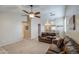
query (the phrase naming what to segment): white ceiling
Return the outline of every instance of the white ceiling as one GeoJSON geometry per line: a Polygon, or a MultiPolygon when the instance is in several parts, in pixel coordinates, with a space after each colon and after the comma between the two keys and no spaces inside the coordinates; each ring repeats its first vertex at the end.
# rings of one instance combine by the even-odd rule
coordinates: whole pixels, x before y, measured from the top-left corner
{"type": "Polygon", "coordinates": [[[41,8],[40,7],[41,11],[41,18],[45,20],[47,19],[52,20],[57,19],[55,18],[63,17],[65,14],[65,6],[63,5],[50,5],[52,6],[48,5],[50,6],[40,6],[41,8]],[[52,16],[51,15],[50,17],[50,13],[56,14],[52,16]]]}
{"type": "MultiPolygon", "coordinates": [[[[41,15],[40,15],[42,20],[51,19],[49,20],[54,20],[55,18],[62,17],[65,15],[65,6],[63,5],[34,5],[33,7],[33,11],[36,12],[36,11],[40,11],[41,15]],[[50,16],[50,12],[56,14],[54,16],[50,16]]],[[[15,12],[20,14],[24,14],[24,12],[22,10],[24,9],[30,12],[30,6],[26,5],[20,5],[22,6],[18,5],[1,5],[0,8],[0,13],[7,13],[11,12],[15,13],[15,12]]]]}

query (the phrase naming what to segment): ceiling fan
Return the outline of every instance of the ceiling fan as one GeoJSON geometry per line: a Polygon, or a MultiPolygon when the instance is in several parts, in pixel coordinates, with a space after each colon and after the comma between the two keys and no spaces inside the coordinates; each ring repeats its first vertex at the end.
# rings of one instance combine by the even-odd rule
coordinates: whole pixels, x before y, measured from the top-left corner
{"type": "Polygon", "coordinates": [[[39,12],[33,12],[33,5],[30,5],[31,9],[31,12],[25,11],[27,10],[21,10],[26,13],[26,14],[22,16],[27,16],[28,14],[31,18],[35,17],[40,18],[40,16],[37,16],[41,13],[39,12]]]}
{"type": "Polygon", "coordinates": [[[50,16],[55,16],[55,13],[50,12],[50,16]]]}

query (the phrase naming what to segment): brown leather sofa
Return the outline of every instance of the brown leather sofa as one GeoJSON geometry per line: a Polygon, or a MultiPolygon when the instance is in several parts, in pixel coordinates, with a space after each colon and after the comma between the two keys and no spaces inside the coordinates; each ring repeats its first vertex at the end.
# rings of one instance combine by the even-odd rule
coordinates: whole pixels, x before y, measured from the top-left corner
{"type": "Polygon", "coordinates": [[[38,39],[40,42],[44,42],[47,43],[52,44],[52,39],[55,39],[56,34],[54,33],[50,33],[42,32],[42,33],[39,37],[38,35],[38,39]]]}

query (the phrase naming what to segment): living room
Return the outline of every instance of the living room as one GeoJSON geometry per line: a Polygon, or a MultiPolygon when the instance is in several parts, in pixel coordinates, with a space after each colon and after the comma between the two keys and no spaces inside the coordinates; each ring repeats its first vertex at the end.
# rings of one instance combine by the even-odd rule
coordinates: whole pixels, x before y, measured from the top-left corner
{"type": "MultiPolygon", "coordinates": [[[[10,6],[6,5],[1,5],[0,8],[0,29],[1,27],[0,32],[0,42],[1,50],[0,52],[3,53],[19,53],[34,54],[34,53],[41,54],[39,53],[44,54],[48,53],[51,54],[51,53],[53,54],[52,52],[48,51],[49,47],[50,49],[53,42],[51,39],[55,39],[57,38],[58,39],[59,37],[62,38],[66,36],[70,38],[72,38],[72,40],[74,40],[78,45],[79,43],[78,37],[79,31],[79,12],[78,14],[79,10],[79,6],[77,5],[74,6],[74,5],[46,5],[8,5],[10,6]],[[50,41],[43,40],[45,41],[40,41],[40,40],[42,33],[45,37],[47,35],[49,40],[50,41]],[[34,15],[32,14],[31,13],[31,12],[35,13],[34,15]],[[33,17],[28,16],[28,15],[32,15],[33,17]],[[51,37],[51,36],[55,36],[52,38],[51,37]],[[47,34],[45,34],[46,32],[47,34]],[[40,35],[40,39],[39,37],[40,35]]],[[[73,51],[72,53],[74,53],[73,51]]],[[[55,41],[54,42],[55,44],[55,41]]]]}

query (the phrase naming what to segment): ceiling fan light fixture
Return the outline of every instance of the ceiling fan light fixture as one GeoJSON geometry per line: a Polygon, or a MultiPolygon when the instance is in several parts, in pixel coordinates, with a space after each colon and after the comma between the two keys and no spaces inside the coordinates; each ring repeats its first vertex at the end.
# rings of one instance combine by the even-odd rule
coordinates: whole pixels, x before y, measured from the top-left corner
{"type": "Polygon", "coordinates": [[[32,19],[34,16],[34,14],[29,14],[29,15],[32,19]]]}
{"type": "Polygon", "coordinates": [[[33,12],[32,8],[33,10],[33,5],[30,5],[31,9],[31,11],[29,12],[25,10],[21,10],[27,14],[25,15],[27,15],[31,18],[37,17],[35,18],[39,18],[41,17],[37,15],[41,13],[39,12],[33,12]]]}

